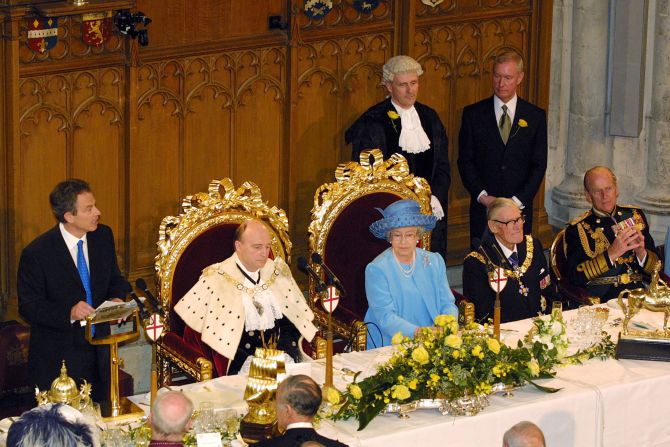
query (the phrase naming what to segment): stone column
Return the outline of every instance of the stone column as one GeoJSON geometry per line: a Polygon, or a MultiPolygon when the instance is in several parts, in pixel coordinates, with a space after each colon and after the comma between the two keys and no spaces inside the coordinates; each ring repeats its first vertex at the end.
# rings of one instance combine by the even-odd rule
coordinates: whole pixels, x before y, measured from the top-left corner
{"type": "Polygon", "coordinates": [[[553,190],[552,199],[554,206],[554,220],[567,222],[588,207],[584,197],[582,180],[584,171],[595,165],[611,165],[611,157],[605,134],[607,79],[607,62],[609,10],[609,2],[600,0],[575,0],[572,4],[572,35],[570,81],[570,95],[567,144],[565,160],[565,179],[553,190]]]}
{"type": "Polygon", "coordinates": [[[651,116],[649,122],[649,131],[646,185],[642,191],[636,196],[636,201],[647,213],[655,240],[659,244],[663,243],[666,229],[670,223],[670,78],[670,13],[670,0],[657,0],[656,5],[654,36],[654,48],[651,109],[651,116]]]}

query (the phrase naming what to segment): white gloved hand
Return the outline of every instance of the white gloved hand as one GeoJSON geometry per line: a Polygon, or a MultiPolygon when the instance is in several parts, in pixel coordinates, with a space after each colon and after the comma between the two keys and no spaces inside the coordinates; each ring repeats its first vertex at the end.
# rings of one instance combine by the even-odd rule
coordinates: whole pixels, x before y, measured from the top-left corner
{"type": "Polygon", "coordinates": [[[438,220],[442,219],[444,216],[444,211],[441,205],[439,200],[433,195],[431,195],[431,206],[433,215],[436,216],[438,220]]]}

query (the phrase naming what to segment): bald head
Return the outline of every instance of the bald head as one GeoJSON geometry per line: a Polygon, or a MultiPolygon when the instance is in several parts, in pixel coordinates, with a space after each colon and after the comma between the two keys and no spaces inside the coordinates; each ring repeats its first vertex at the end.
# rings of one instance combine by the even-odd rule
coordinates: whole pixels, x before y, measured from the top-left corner
{"type": "Polygon", "coordinates": [[[504,434],[503,443],[503,447],[546,447],[544,436],[540,428],[532,422],[526,421],[522,421],[513,426],[504,434]]]}
{"type": "Polygon", "coordinates": [[[271,247],[271,236],[265,224],[258,220],[248,220],[241,224],[238,228],[235,235],[235,251],[244,268],[250,272],[254,272],[265,266],[271,247]]]}
{"type": "Polygon", "coordinates": [[[184,393],[176,391],[170,391],[159,394],[156,398],[152,407],[150,418],[154,440],[181,440],[190,427],[190,420],[193,409],[193,404],[184,393]]]}
{"type": "Polygon", "coordinates": [[[616,205],[619,193],[617,179],[613,171],[606,167],[602,166],[596,166],[585,172],[584,179],[584,187],[587,201],[597,210],[607,214],[612,213],[616,205]]]}

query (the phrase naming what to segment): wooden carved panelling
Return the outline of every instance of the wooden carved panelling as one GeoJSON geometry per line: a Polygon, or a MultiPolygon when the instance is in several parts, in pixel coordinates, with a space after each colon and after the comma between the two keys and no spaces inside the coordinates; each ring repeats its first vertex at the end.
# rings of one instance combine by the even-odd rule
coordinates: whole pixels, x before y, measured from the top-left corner
{"type": "Polygon", "coordinates": [[[298,8],[299,12],[298,17],[300,28],[304,30],[329,28],[365,24],[383,24],[392,25],[393,4],[393,0],[381,0],[378,7],[370,13],[363,13],[354,8],[351,0],[332,0],[332,9],[326,16],[319,19],[312,19],[304,14],[304,10],[301,2],[296,2],[300,5],[298,8]]]}
{"type": "Polygon", "coordinates": [[[463,107],[491,94],[491,57],[503,48],[515,48],[526,57],[526,76],[520,95],[546,107],[550,58],[552,0],[445,0],[434,8],[416,0],[382,0],[370,14],[357,11],[352,0],[332,0],[333,8],[324,18],[312,20],[304,14],[304,0],[136,0],[132,12],[141,11],[151,18],[146,48],[113,29],[110,38],[99,48],[82,43],[82,13],[113,0],[96,0],[73,11],[73,6],[61,0],[39,0],[39,5],[17,0],[0,7],[3,35],[0,51],[2,100],[2,152],[0,160],[0,230],[0,300],[10,304],[9,316],[16,318],[16,271],[20,252],[26,244],[55,223],[48,206],[48,194],[57,182],[75,176],[90,180],[105,222],[114,229],[122,267],[132,279],[142,275],[151,282],[159,223],[164,216],[178,214],[181,198],[207,188],[210,179],[231,177],[236,185],[248,180],[258,183],[268,204],[283,207],[288,213],[295,256],[306,254],[308,225],[315,189],[332,180],[337,164],[350,159],[352,148],[344,143],[344,132],[359,115],[388,95],[381,82],[383,65],[390,56],[406,53],[418,59],[424,68],[418,100],[435,108],[447,127],[453,180],[449,208],[450,263],[461,262],[467,240],[468,198],[457,171],[457,136],[463,107]],[[46,53],[32,51],[27,45],[27,29],[38,7],[59,17],[58,44],[46,53]],[[269,29],[269,16],[279,23],[287,29],[269,29]]]}
{"type": "Polygon", "coordinates": [[[80,177],[89,181],[94,191],[98,206],[103,213],[102,221],[112,227],[118,241],[120,259],[123,259],[125,239],[124,204],[119,198],[123,198],[125,185],[123,109],[124,83],[123,69],[107,68],[96,70],[22,79],[19,86],[20,110],[20,146],[14,151],[15,171],[14,194],[20,205],[15,208],[16,220],[14,239],[17,256],[25,245],[40,233],[51,227],[56,222],[49,209],[48,195],[55,184],[67,177],[80,177]]]}
{"type": "Polygon", "coordinates": [[[498,12],[511,9],[517,10],[521,7],[529,8],[532,0],[445,0],[437,6],[429,6],[418,0],[414,0],[417,2],[417,10],[416,15],[418,18],[435,17],[439,17],[447,15],[454,15],[458,17],[466,15],[475,14],[479,15],[491,12],[498,12]]]}
{"type": "Polygon", "coordinates": [[[147,50],[180,45],[204,44],[223,39],[242,38],[267,34],[271,34],[268,29],[268,17],[272,15],[286,16],[286,1],[270,0],[160,0],[137,0],[137,9],[147,14],[153,21],[150,27],[150,44],[147,50]]]}
{"type": "Polygon", "coordinates": [[[120,53],[124,51],[125,38],[115,32],[111,33],[109,39],[99,46],[86,45],[82,39],[82,16],[78,15],[58,17],[58,43],[51,49],[43,53],[34,52],[27,45],[27,24],[35,17],[27,17],[21,21],[20,43],[20,64],[42,63],[46,61],[61,61],[71,59],[77,59],[88,58],[116,53],[120,53]]]}
{"type": "Polygon", "coordinates": [[[303,45],[298,50],[298,105],[295,116],[296,125],[301,131],[294,144],[295,164],[296,204],[290,216],[293,240],[297,250],[306,247],[308,238],[307,230],[315,190],[323,183],[333,181],[334,168],[341,162],[351,160],[351,146],[344,143],[344,131],[357,117],[360,113],[385,96],[385,90],[381,85],[381,67],[386,59],[391,56],[390,34],[377,35],[367,35],[343,39],[318,41],[303,45]]]}
{"type": "Polygon", "coordinates": [[[137,70],[137,117],[136,150],[131,152],[131,220],[138,233],[131,251],[131,269],[147,268],[153,264],[158,226],[165,215],[178,213],[181,196],[206,189],[210,179],[230,176],[236,184],[248,180],[257,182],[268,202],[276,204],[283,200],[281,162],[284,143],[283,123],[284,119],[286,54],[284,48],[266,48],[145,64],[137,70]]]}

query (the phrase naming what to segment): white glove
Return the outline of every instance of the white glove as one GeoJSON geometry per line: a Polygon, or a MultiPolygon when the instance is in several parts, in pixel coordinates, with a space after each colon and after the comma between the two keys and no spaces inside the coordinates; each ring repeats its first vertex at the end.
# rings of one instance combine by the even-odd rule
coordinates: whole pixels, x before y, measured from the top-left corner
{"type": "Polygon", "coordinates": [[[438,199],[433,195],[431,195],[431,206],[433,215],[437,217],[438,221],[444,217],[444,212],[442,207],[438,199]]]}

